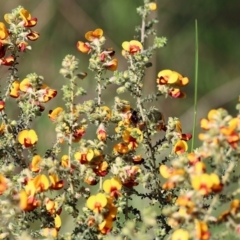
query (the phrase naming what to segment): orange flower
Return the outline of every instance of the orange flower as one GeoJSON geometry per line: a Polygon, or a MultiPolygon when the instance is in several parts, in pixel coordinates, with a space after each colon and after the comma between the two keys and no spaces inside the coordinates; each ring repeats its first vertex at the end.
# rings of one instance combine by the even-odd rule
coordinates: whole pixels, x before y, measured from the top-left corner
{"type": "Polygon", "coordinates": [[[90,53],[91,49],[92,49],[90,45],[88,44],[90,43],[86,43],[79,41],[77,43],[77,48],[80,52],[85,53],[90,53]]]}
{"type": "Polygon", "coordinates": [[[0,195],[4,194],[3,193],[7,188],[7,183],[6,178],[2,175],[0,173],[0,195]]]}
{"type": "Polygon", "coordinates": [[[20,15],[24,22],[24,26],[27,27],[32,27],[36,25],[37,23],[37,18],[32,18],[31,15],[26,9],[22,8],[19,12],[20,15]]]}
{"type": "Polygon", "coordinates": [[[105,235],[106,234],[108,234],[111,230],[113,225],[113,221],[111,217],[107,217],[109,218],[105,218],[103,222],[100,224],[99,224],[98,228],[101,233],[105,235]]]}
{"type": "Polygon", "coordinates": [[[45,103],[49,101],[57,95],[57,91],[48,87],[47,85],[43,84],[41,89],[37,91],[38,98],[39,102],[45,103]]]}
{"type": "Polygon", "coordinates": [[[111,71],[115,71],[117,69],[118,65],[118,60],[116,59],[114,59],[110,61],[103,64],[103,68],[104,67],[109,70],[111,71]]]}
{"type": "Polygon", "coordinates": [[[97,29],[96,29],[93,31],[89,31],[85,34],[85,38],[89,41],[94,41],[96,39],[100,39],[103,35],[103,30],[99,28],[97,29]]]}
{"type": "Polygon", "coordinates": [[[18,81],[14,81],[11,86],[10,88],[10,92],[9,95],[14,98],[18,98],[20,95],[19,91],[20,89],[20,83],[18,81]]]}
{"type": "Polygon", "coordinates": [[[113,150],[115,151],[113,152],[116,152],[120,154],[125,154],[130,151],[129,150],[129,149],[127,144],[125,143],[119,143],[115,145],[113,150]]]}
{"type": "Polygon", "coordinates": [[[104,208],[107,204],[107,199],[105,195],[101,193],[96,194],[98,195],[93,195],[88,198],[86,203],[87,207],[95,213],[100,213],[104,208]]]}
{"type": "Polygon", "coordinates": [[[26,148],[29,147],[33,146],[38,140],[38,138],[36,132],[33,130],[22,130],[22,131],[18,133],[18,137],[17,137],[20,144],[24,145],[26,148]]]}
{"type": "MultiPolygon", "coordinates": [[[[19,194],[20,201],[19,204],[20,209],[24,211],[31,211],[40,206],[40,201],[35,198],[34,193],[30,192],[32,191],[25,190],[21,190],[19,194]]],[[[34,187],[34,186],[32,182],[31,183],[33,189],[34,187]]],[[[28,186],[29,188],[29,185],[28,186]]]]}
{"type": "Polygon", "coordinates": [[[104,181],[103,185],[103,189],[106,193],[110,194],[111,197],[117,198],[122,194],[118,191],[121,190],[122,186],[122,182],[118,178],[114,177],[115,178],[108,179],[104,181]]]}
{"type": "Polygon", "coordinates": [[[1,100],[0,101],[0,111],[4,110],[5,106],[5,102],[1,100]]]}
{"type": "Polygon", "coordinates": [[[40,156],[39,155],[35,155],[32,159],[32,161],[30,167],[31,171],[35,172],[39,172],[40,169],[39,164],[42,160],[40,156]]]}
{"type": "Polygon", "coordinates": [[[97,176],[102,176],[102,177],[107,175],[108,171],[107,172],[108,164],[106,161],[104,161],[102,162],[93,169],[97,176]]]}
{"type": "Polygon", "coordinates": [[[138,41],[134,40],[129,41],[131,42],[126,41],[122,43],[122,46],[124,51],[129,53],[129,54],[133,55],[141,51],[143,48],[142,44],[138,41]]]}
{"type": "Polygon", "coordinates": [[[12,56],[8,56],[8,57],[0,59],[0,65],[11,66],[14,62],[14,57],[12,56]]]}
{"type": "Polygon", "coordinates": [[[138,147],[138,143],[141,143],[143,139],[143,134],[141,130],[137,128],[127,128],[123,131],[122,135],[123,141],[127,143],[128,144],[128,148],[131,150],[133,150],[137,148],[138,147]]]}
{"type": "Polygon", "coordinates": [[[178,155],[179,155],[187,151],[188,147],[187,142],[183,140],[178,140],[174,146],[173,151],[178,155]]]}
{"type": "Polygon", "coordinates": [[[209,232],[207,223],[206,223],[202,221],[196,220],[195,223],[196,231],[196,235],[197,239],[202,240],[206,240],[210,239],[210,232],[209,232]]]}
{"type": "Polygon", "coordinates": [[[5,124],[2,123],[0,126],[0,134],[1,136],[4,132],[5,128],[5,124]]]}
{"type": "Polygon", "coordinates": [[[5,40],[9,35],[8,31],[4,23],[2,22],[0,22],[0,40],[5,40]]]}

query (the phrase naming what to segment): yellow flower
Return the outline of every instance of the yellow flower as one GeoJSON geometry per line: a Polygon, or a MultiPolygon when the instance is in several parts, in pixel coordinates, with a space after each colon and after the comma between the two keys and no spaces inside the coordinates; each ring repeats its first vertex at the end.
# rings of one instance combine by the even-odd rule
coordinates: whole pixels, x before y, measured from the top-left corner
{"type": "Polygon", "coordinates": [[[4,23],[2,22],[0,22],[0,40],[2,40],[6,39],[9,35],[8,31],[4,23]]]}
{"type": "Polygon", "coordinates": [[[134,40],[129,41],[131,42],[126,41],[122,43],[123,50],[127,52],[132,55],[137,53],[141,51],[143,48],[142,44],[138,41],[134,40]]]}
{"type": "Polygon", "coordinates": [[[207,223],[206,223],[202,221],[196,220],[195,223],[196,231],[196,235],[197,239],[202,240],[206,240],[210,239],[210,235],[211,237],[209,230],[208,232],[208,227],[207,223]]]}
{"type": "Polygon", "coordinates": [[[177,230],[176,229],[172,235],[172,236],[171,240],[189,240],[189,235],[188,231],[187,231],[183,229],[178,229],[177,230]]]}
{"type": "Polygon", "coordinates": [[[31,15],[26,9],[22,8],[19,12],[20,15],[24,22],[24,26],[27,27],[32,27],[36,25],[37,23],[37,18],[32,18],[31,15]]]}
{"type": "Polygon", "coordinates": [[[60,229],[61,225],[61,219],[59,215],[57,213],[54,219],[55,228],[58,230],[60,229]]]}
{"type": "Polygon", "coordinates": [[[14,81],[11,86],[10,88],[10,92],[9,95],[14,98],[18,98],[20,95],[19,91],[20,89],[20,83],[18,81],[14,81]]]}
{"type": "Polygon", "coordinates": [[[194,189],[199,191],[201,195],[207,195],[213,191],[217,192],[222,190],[222,186],[223,187],[218,176],[219,175],[217,175],[213,173],[209,175],[209,174],[204,173],[204,174],[193,176],[191,182],[194,189]]]}
{"type": "Polygon", "coordinates": [[[149,9],[153,11],[157,9],[157,4],[154,2],[150,2],[148,5],[149,9]]]}
{"type": "Polygon", "coordinates": [[[35,172],[39,172],[40,169],[39,164],[42,160],[40,156],[39,155],[35,155],[32,159],[32,161],[30,167],[31,171],[35,172]]]}
{"type": "Polygon", "coordinates": [[[187,77],[183,77],[182,75],[177,72],[170,70],[163,70],[159,72],[158,75],[157,83],[161,85],[170,84],[168,85],[184,86],[188,84],[189,83],[189,79],[187,77]]]}
{"type": "Polygon", "coordinates": [[[55,214],[58,207],[58,206],[57,202],[53,202],[55,201],[48,198],[46,198],[45,201],[45,206],[47,211],[52,215],[53,215],[55,214]]]}
{"type": "Polygon", "coordinates": [[[48,115],[51,120],[54,121],[58,118],[57,117],[61,114],[62,111],[63,113],[63,108],[59,107],[55,108],[54,110],[50,110],[48,115]]]}
{"type": "Polygon", "coordinates": [[[188,146],[186,141],[182,140],[178,140],[174,146],[173,151],[178,155],[179,155],[187,151],[188,150],[188,146]]]}
{"type": "Polygon", "coordinates": [[[51,174],[50,173],[49,178],[51,182],[51,184],[50,188],[55,190],[59,190],[59,189],[63,188],[64,182],[63,180],[60,180],[57,174],[51,174]]]}
{"type": "Polygon", "coordinates": [[[24,145],[26,148],[29,147],[33,146],[38,140],[38,138],[36,132],[33,130],[24,130],[20,132],[19,131],[18,137],[17,137],[20,144],[24,145]]]}
{"type": "Polygon", "coordinates": [[[89,41],[94,41],[94,39],[100,39],[103,35],[103,30],[99,28],[97,29],[96,29],[93,31],[89,31],[85,34],[85,38],[89,41]]]}
{"type": "Polygon", "coordinates": [[[119,189],[120,191],[122,187],[122,183],[119,178],[113,177],[115,178],[108,179],[104,181],[103,185],[103,189],[106,193],[110,194],[110,196],[117,198],[121,195],[119,191],[119,189]]]}
{"type": "Polygon", "coordinates": [[[87,207],[95,213],[100,213],[107,204],[107,199],[105,195],[106,194],[98,193],[97,195],[93,195],[88,198],[86,203],[87,207]]]}
{"type": "Polygon", "coordinates": [[[38,175],[32,180],[34,185],[37,192],[42,192],[48,190],[49,186],[50,186],[48,178],[43,174],[42,175],[38,175]]]}
{"type": "Polygon", "coordinates": [[[33,91],[32,86],[32,84],[31,84],[29,79],[27,78],[26,78],[22,80],[19,87],[21,88],[19,89],[23,92],[32,92],[33,91]]]}
{"type": "Polygon", "coordinates": [[[0,195],[4,194],[3,193],[7,188],[7,183],[6,178],[2,175],[0,173],[0,195]]]}
{"type": "Polygon", "coordinates": [[[85,151],[81,152],[76,152],[74,155],[75,160],[77,160],[82,164],[88,163],[89,162],[93,159],[94,155],[94,151],[91,149],[86,149],[85,151]]]}

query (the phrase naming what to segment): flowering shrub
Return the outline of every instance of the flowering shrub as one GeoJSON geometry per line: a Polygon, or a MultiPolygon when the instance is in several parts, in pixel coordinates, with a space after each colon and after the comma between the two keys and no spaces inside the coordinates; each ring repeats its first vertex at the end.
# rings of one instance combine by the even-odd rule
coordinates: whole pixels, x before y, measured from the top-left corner
{"type": "Polygon", "coordinates": [[[89,70],[95,73],[95,79],[91,80],[96,88],[96,98],[78,103],[75,98],[88,93],[80,86],[87,73],[78,70],[79,62],[75,56],[67,55],[63,60],[60,73],[66,80],[66,85],[62,86],[64,106],[57,106],[47,114],[55,129],[56,139],[43,156],[37,151],[38,135],[31,124],[44,113],[45,104],[57,96],[57,91],[46,85],[42,76],[32,73],[22,77],[19,68],[19,54],[24,54],[31,50],[31,42],[39,39],[39,34],[32,29],[38,22],[27,10],[20,6],[4,16],[6,23],[0,22],[0,64],[9,68],[8,87],[1,90],[0,109],[2,122],[0,128],[0,154],[1,158],[0,185],[0,239],[161,239],[184,240],[197,239],[201,240],[225,238],[229,233],[239,235],[240,231],[239,219],[240,207],[239,175],[235,171],[240,155],[240,115],[233,117],[224,109],[211,109],[206,119],[202,119],[200,125],[204,132],[199,135],[202,144],[199,148],[189,151],[187,141],[191,139],[191,134],[183,132],[179,119],[171,117],[166,121],[163,114],[156,106],[146,107],[146,102],[153,102],[161,97],[182,98],[187,96],[182,90],[189,83],[189,79],[176,71],[160,69],[156,79],[157,92],[147,96],[143,95],[145,69],[151,66],[152,53],[166,44],[166,39],[157,37],[153,26],[158,20],[149,18],[150,13],[157,8],[157,3],[144,0],[144,4],[136,10],[142,19],[142,25],[136,28],[138,35],[135,40],[123,41],[122,46],[122,54],[128,64],[128,68],[124,72],[118,71],[118,59],[114,57],[115,49],[104,47],[105,42],[104,31],[99,28],[85,33],[86,41],[78,41],[76,47],[80,53],[89,55],[89,70]],[[118,85],[117,94],[129,93],[135,104],[116,96],[112,107],[102,99],[102,93],[111,84],[118,85]],[[10,98],[14,98],[21,114],[17,120],[10,119],[5,112],[10,98]],[[60,230],[64,222],[63,213],[72,216],[73,230],[66,232],[60,230]],[[133,198],[137,201],[148,201],[149,208],[141,210],[133,205],[133,198]],[[85,134],[89,128],[96,128],[96,135],[94,139],[86,139],[85,134]],[[155,36],[152,46],[145,46],[144,42],[151,35],[155,36]],[[213,234],[211,230],[220,225],[222,231],[213,234]],[[63,146],[67,146],[68,152],[64,153],[63,146]]]}

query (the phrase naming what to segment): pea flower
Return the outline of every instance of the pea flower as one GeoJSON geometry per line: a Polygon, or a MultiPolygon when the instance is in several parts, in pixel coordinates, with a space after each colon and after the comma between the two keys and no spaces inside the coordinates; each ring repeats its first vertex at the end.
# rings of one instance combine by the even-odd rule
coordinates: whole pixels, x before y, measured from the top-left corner
{"type": "Polygon", "coordinates": [[[114,178],[108,179],[104,181],[103,185],[103,189],[106,193],[110,194],[111,197],[117,198],[121,195],[119,191],[122,187],[122,183],[121,183],[120,179],[119,179],[115,177],[114,178]]]}
{"type": "Polygon", "coordinates": [[[180,229],[175,230],[173,234],[172,233],[172,237],[171,240],[189,240],[190,238],[189,239],[189,235],[188,231],[185,230],[180,228],[180,229]]]}
{"type": "Polygon", "coordinates": [[[24,22],[24,26],[27,27],[32,27],[36,25],[37,23],[37,18],[32,18],[31,14],[26,10],[27,9],[22,8],[19,13],[24,22]]]}
{"type": "Polygon", "coordinates": [[[126,41],[122,43],[123,50],[122,54],[125,56],[126,53],[128,53],[132,55],[133,55],[141,51],[143,48],[142,44],[139,41],[133,40],[129,41],[130,42],[126,41]]]}
{"type": "Polygon", "coordinates": [[[93,195],[88,198],[86,203],[87,207],[95,213],[100,213],[104,208],[107,204],[107,199],[105,195],[106,194],[98,193],[97,195],[93,195]]]}
{"type": "Polygon", "coordinates": [[[50,120],[55,121],[59,115],[63,112],[63,108],[59,107],[55,108],[54,110],[50,110],[48,116],[50,119],[50,120]]]}
{"type": "Polygon", "coordinates": [[[5,40],[9,35],[9,33],[4,23],[2,22],[0,22],[0,40],[5,40]]]}
{"type": "Polygon", "coordinates": [[[187,142],[183,140],[178,140],[175,144],[173,148],[173,151],[178,155],[179,155],[187,151],[188,147],[187,142]]]}
{"type": "Polygon", "coordinates": [[[5,177],[1,174],[0,175],[0,195],[4,194],[3,193],[7,188],[7,182],[5,177]]]}
{"type": "Polygon", "coordinates": [[[18,137],[17,137],[20,144],[24,145],[27,148],[32,146],[35,145],[38,140],[38,138],[36,132],[33,130],[24,130],[20,132],[19,131],[18,137]]]}
{"type": "Polygon", "coordinates": [[[39,172],[40,170],[39,164],[42,160],[40,156],[41,155],[35,155],[32,159],[32,161],[30,167],[31,171],[35,172],[39,172]]]}
{"type": "Polygon", "coordinates": [[[193,176],[191,180],[192,186],[193,188],[203,195],[207,195],[212,192],[212,191],[217,192],[221,191],[223,186],[220,181],[219,177],[215,173],[209,174],[204,173],[204,174],[193,176]]]}
{"type": "Polygon", "coordinates": [[[96,39],[100,39],[103,35],[103,30],[99,28],[97,29],[96,29],[93,31],[89,31],[85,34],[85,38],[89,41],[91,42],[95,40],[96,39]]]}
{"type": "Polygon", "coordinates": [[[10,88],[10,92],[9,95],[14,98],[18,98],[20,95],[20,91],[19,93],[20,88],[20,84],[19,81],[14,81],[11,86],[10,88]]]}

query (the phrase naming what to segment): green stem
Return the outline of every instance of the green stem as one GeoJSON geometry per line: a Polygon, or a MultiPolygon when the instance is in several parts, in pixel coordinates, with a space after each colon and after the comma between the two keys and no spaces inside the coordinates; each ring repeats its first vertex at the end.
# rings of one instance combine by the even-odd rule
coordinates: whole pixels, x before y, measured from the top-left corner
{"type": "Polygon", "coordinates": [[[192,138],[191,151],[193,151],[195,138],[196,127],[196,123],[197,107],[197,99],[198,81],[198,29],[197,20],[195,20],[195,78],[194,95],[194,112],[193,121],[192,138]]]}

